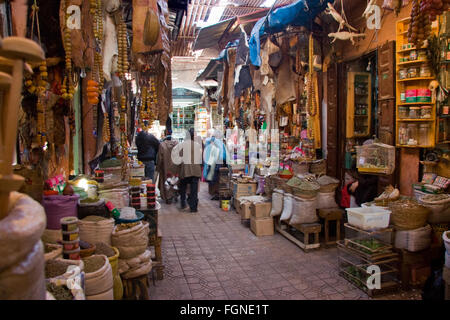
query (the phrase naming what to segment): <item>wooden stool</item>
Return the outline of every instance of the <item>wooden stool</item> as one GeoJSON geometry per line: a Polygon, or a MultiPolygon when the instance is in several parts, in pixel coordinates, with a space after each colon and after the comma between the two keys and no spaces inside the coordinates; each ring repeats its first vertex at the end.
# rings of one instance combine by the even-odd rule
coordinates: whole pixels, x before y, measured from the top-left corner
{"type": "Polygon", "coordinates": [[[143,275],[138,277],[126,279],[122,279],[124,288],[123,295],[123,299],[128,300],[150,300],[149,295],[149,286],[148,275],[143,275]]]}
{"type": "Polygon", "coordinates": [[[341,222],[343,219],[343,215],[344,211],[342,209],[338,208],[329,208],[327,209],[318,209],[318,214],[320,218],[324,219],[324,225],[325,245],[327,246],[336,244],[337,241],[341,240],[341,222]],[[330,236],[329,221],[336,221],[336,238],[333,242],[329,240],[330,236]]]}
{"type": "Polygon", "coordinates": [[[162,281],[163,277],[163,272],[164,266],[162,260],[162,248],[161,250],[162,237],[160,229],[158,227],[157,231],[157,235],[156,236],[149,239],[149,246],[153,246],[154,248],[155,253],[155,257],[152,261],[152,273],[154,269],[156,271],[157,279],[162,281]]]}
{"type": "Polygon", "coordinates": [[[322,228],[320,223],[309,223],[305,224],[301,224],[293,225],[293,227],[299,231],[304,234],[303,242],[299,241],[298,245],[306,252],[311,249],[319,248],[320,247],[319,236],[319,232],[320,234],[322,228]],[[310,244],[309,242],[310,234],[314,234],[314,243],[310,244]]]}

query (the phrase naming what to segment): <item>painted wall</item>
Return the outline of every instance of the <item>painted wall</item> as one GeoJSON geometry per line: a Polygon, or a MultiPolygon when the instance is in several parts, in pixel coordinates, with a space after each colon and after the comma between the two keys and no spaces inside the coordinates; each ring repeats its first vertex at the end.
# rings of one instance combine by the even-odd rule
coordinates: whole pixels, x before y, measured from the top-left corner
{"type": "MultiPolygon", "coordinates": [[[[336,40],[337,46],[336,48],[341,52],[343,60],[348,60],[356,58],[375,49],[380,45],[388,41],[396,39],[396,21],[410,16],[412,6],[412,2],[410,2],[404,7],[402,7],[398,16],[396,16],[394,12],[389,10],[381,9],[381,14],[382,18],[381,23],[381,30],[369,30],[366,25],[366,19],[362,15],[366,6],[366,1],[358,1],[356,5],[350,9],[350,8],[343,7],[347,9],[346,14],[350,24],[361,32],[366,34],[366,38],[356,38],[354,47],[349,40],[344,41],[340,40],[336,40]]],[[[384,0],[376,0],[375,3],[381,8],[384,0]]]]}

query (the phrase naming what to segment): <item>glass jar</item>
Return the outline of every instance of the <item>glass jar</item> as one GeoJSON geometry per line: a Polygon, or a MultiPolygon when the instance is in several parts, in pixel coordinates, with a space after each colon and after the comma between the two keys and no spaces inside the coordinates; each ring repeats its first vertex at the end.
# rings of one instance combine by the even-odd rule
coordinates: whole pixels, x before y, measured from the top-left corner
{"type": "Polygon", "coordinates": [[[426,65],[422,65],[420,68],[420,77],[431,77],[431,71],[430,67],[426,65]]]}
{"type": "Polygon", "coordinates": [[[410,61],[412,61],[417,60],[418,56],[418,52],[416,50],[412,50],[410,53],[410,61]]]}
{"type": "Polygon", "coordinates": [[[410,67],[407,72],[408,79],[409,78],[415,78],[419,76],[420,72],[419,68],[417,67],[410,67]]]}
{"type": "Polygon", "coordinates": [[[408,134],[407,127],[405,123],[402,123],[399,128],[399,135],[398,140],[400,145],[406,145],[408,141],[408,134]]]}
{"type": "Polygon", "coordinates": [[[429,141],[429,133],[431,126],[429,123],[423,123],[425,124],[420,124],[419,129],[419,136],[418,134],[419,142],[418,140],[419,145],[423,146],[427,146],[430,144],[429,141]]]}
{"type": "Polygon", "coordinates": [[[418,130],[418,126],[416,123],[412,123],[407,125],[407,132],[408,139],[407,144],[410,145],[417,145],[418,130]]]}
{"type": "Polygon", "coordinates": [[[418,119],[420,116],[420,107],[410,107],[409,110],[409,118],[412,119],[418,119]]]}
{"type": "Polygon", "coordinates": [[[399,72],[399,79],[401,79],[402,80],[407,78],[408,74],[408,70],[406,69],[400,69],[399,72]]]}
{"type": "Polygon", "coordinates": [[[406,106],[400,106],[399,109],[399,118],[404,119],[408,118],[409,116],[409,108],[406,106]]]}
{"type": "Polygon", "coordinates": [[[428,119],[432,117],[432,106],[424,105],[426,106],[421,106],[421,118],[428,119]]]}
{"type": "Polygon", "coordinates": [[[405,102],[406,100],[406,92],[401,92],[400,97],[401,102],[405,102]]]}
{"type": "Polygon", "coordinates": [[[418,55],[418,60],[427,60],[427,54],[426,50],[419,50],[418,55]]]}

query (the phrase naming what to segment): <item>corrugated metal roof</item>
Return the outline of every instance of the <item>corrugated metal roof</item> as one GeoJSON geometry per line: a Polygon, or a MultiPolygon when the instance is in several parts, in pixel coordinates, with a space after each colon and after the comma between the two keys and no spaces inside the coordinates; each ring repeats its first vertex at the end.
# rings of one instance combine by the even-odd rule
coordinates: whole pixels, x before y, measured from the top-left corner
{"type": "MultiPolygon", "coordinates": [[[[183,18],[177,40],[172,41],[172,56],[189,56],[193,54],[193,46],[199,32],[200,28],[197,27],[197,22],[206,20],[210,13],[212,8],[219,5],[220,0],[192,0],[188,7],[187,13],[183,18]]],[[[246,15],[251,14],[265,8],[260,6],[266,1],[264,0],[229,0],[221,17],[220,21],[229,20],[233,18],[246,15]]],[[[276,0],[275,7],[283,6],[293,2],[296,0],[276,0]]]]}

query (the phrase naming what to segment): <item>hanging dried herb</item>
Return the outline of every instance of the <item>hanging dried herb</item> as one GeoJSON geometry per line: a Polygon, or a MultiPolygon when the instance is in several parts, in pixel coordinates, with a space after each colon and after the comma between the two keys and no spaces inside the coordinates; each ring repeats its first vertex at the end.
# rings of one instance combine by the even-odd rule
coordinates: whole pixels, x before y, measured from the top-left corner
{"type": "Polygon", "coordinates": [[[428,38],[427,57],[430,63],[430,67],[431,67],[435,75],[438,75],[440,70],[440,54],[441,42],[437,36],[433,35],[428,38]]]}

